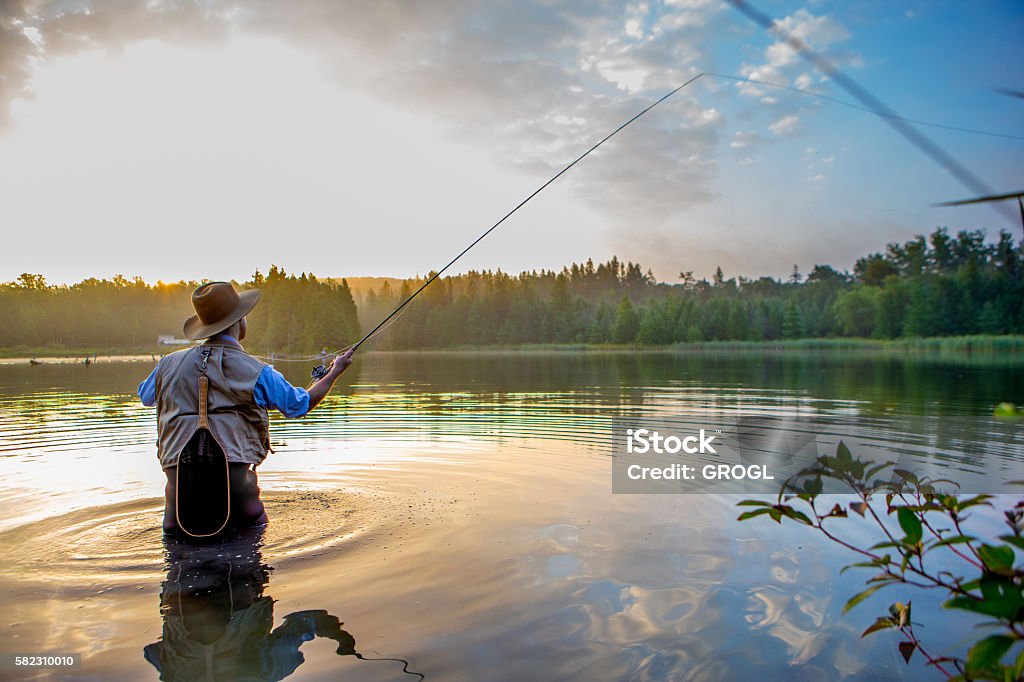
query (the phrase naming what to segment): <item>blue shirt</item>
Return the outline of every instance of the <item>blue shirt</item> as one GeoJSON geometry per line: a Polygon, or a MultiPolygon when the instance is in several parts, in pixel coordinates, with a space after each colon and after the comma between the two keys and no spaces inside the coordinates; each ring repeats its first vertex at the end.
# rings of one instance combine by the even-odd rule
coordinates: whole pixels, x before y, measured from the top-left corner
{"type": "MultiPolygon", "coordinates": [[[[291,385],[273,366],[267,365],[261,370],[253,390],[255,402],[259,407],[267,409],[274,408],[290,419],[304,416],[309,410],[309,394],[305,389],[291,385]]],[[[143,404],[150,407],[156,404],[155,368],[152,373],[139,385],[137,393],[143,404]]],[[[234,338],[222,333],[219,337],[238,343],[234,338]]]]}

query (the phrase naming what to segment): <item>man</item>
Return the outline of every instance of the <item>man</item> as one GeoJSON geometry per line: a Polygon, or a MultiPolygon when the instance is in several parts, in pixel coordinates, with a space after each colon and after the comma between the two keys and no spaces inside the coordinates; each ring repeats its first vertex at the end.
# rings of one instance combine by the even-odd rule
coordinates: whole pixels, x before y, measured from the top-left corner
{"type": "MultiPolygon", "coordinates": [[[[258,302],[259,290],[237,291],[227,282],[212,282],[199,287],[191,294],[195,314],[184,322],[184,335],[191,340],[206,339],[206,343],[163,356],[151,374],[139,386],[138,395],[145,406],[158,406],[158,457],[166,475],[164,531],[171,534],[184,530],[178,524],[178,470],[183,451],[194,447],[194,435],[206,428],[227,461],[227,499],[216,500],[183,487],[181,504],[192,510],[208,508],[211,516],[223,513],[219,504],[230,511],[221,527],[242,528],[267,523],[267,517],[259,493],[255,469],[270,452],[268,409],[276,409],[289,418],[303,417],[320,403],[352,361],[352,350],[336,358],[326,374],[307,389],[294,387],[273,367],[246,353],[240,344],[247,332],[246,316],[258,302]]],[[[225,476],[222,462],[219,475],[225,476]]]]}

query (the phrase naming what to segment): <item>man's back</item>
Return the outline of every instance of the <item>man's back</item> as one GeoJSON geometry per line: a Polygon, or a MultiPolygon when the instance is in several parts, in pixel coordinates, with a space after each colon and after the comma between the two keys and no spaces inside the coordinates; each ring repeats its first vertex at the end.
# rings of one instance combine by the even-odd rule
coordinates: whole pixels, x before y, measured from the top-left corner
{"type": "Polygon", "coordinates": [[[264,460],[269,449],[269,422],[266,408],[258,405],[254,394],[257,381],[266,364],[249,355],[236,344],[209,342],[203,345],[176,352],[162,358],[155,371],[156,397],[158,412],[158,448],[161,465],[166,468],[177,464],[180,453],[197,428],[199,404],[199,377],[205,373],[210,383],[206,403],[210,431],[226,454],[228,461],[256,465],[264,460]]]}

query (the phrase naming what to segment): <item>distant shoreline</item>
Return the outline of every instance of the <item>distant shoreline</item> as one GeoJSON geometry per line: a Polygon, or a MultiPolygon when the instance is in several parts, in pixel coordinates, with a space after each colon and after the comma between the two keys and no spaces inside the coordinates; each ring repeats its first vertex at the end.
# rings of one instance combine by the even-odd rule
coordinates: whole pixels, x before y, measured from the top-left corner
{"type": "MultiPolygon", "coordinates": [[[[687,343],[660,346],[575,343],[571,344],[551,344],[485,345],[438,348],[384,350],[372,349],[364,352],[395,354],[440,353],[533,352],[685,353],[698,352],[828,352],[853,351],[891,353],[916,353],[1003,354],[1024,356],[1024,335],[974,335],[970,336],[918,338],[883,340],[857,338],[801,339],[770,341],[718,341],[687,343]]],[[[66,347],[0,348],[0,364],[25,364],[34,359],[45,362],[68,364],[95,357],[100,361],[141,361],[157,359],[163,355],[179,350],[181,346],[128,348],[72,348],[66,347]]],[[[282,360],[311,354],[279,354],[282,360]]],[[[249,349],[259,354],[260,349],[249,349]]]]}

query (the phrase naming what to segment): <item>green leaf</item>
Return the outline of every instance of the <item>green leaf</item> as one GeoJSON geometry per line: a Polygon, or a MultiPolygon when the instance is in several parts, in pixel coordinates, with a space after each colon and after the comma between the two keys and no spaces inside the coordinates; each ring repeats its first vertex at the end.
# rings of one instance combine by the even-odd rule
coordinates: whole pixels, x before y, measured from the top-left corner
{"type": "Polygon", "coordinates": [[[993,573],[986,573],[979,579],[979,586],[983,599],[993,607],[993,613],[999,617],[1021,621],[1024,614],[1024,588],[1016,582],[1013,576],[1005,576],[993,573]]]}
{"type": "Polygon", "coordinates": [[[995,406],[993,410],[993,415],[998,418],[1012,418],[1020,416],[1023,412],[1017,408],[1015,404],[1008,402],[1002,402],[995,406]]]}
{"type": "Polygon", "coordinates": [[[951,536],[935,542],[931,546],[931,548],[950,545],[966,543],[976,540],[974,537],[962,535],[958,535],[954,536],[951,536]]]}
{"type": "Polygon", "coordinates": [[[910,481],[916,484],[919,480],[918,477],[912,472],[902,469],[894,469],[894,474],[896,475],[905,481],[910,481]]]}
{"type": "Polygon", "coordinates": [[[817,478],[806,480],[803,486],[803,490],[806,494],[814,496],[822,493],[823,487],[823,482],[820,477],[815,477],[817,478]]]}
{"type": "Polygon", "coordinates": [[[966,509],[977,505],[992,506],[988,501],[993,496],[985,494],[981,494],[969,499],[957,502],[957,511],[962,511],[966,509]]]}
{"type": "Polygon", "coordinates": [[[884,617],[880,617],[876,619],[875,623],[868,627],[861,635],[862,638],[876,631],[893,628],[895,624],[892,618],[884,617]]]}
{"type": "Polygon", "coordinates": [[[882,582],[887,582],[898,581],[899,577],[884,572],[874,576],[866,581],[867,584],[882,582]]]}
{"type": "Polygon", "coordinates": [[[944,608],[963,610],[990,615],[986,609],[985,600],[966,597],[956,597],[946,601],[943,605],[944,608]]]}
{"type": "Polygon", "coordinates": [[[806,525],[813,525],[810,519],[803,513],[793,509],[790,507],[786,507],[783,512],[786,516],[805,524],[806,525]]]}
{"type": "Polygon", "coordinates": [[[970,648],[967,659],[968,671],[977,671],[984,670],[999,664],[1001,658],[1007,652],[1014,642],[1013,638],[1002,635],[992,635],[982,640],[970,648]]]}
{"type": "Polygon", "coordinates": [[[887,565],[889,561],[888,555],[887,555],[881,559],[876,559],[871,561],[854,563],[844,566],[840,571],[840,575],[844,574],[848,569],[855,568],[874,568],[887,565]]]}
{"type": "Polygon", "coordinates": [[[852,455],[850,451],[843,441],[840,441],[837,447],[836,454],[836,459],[849,463],[852,459],[852,455]]]}
{"type": "Polygon", "coordinates": [[[1001,535],[998,539],[1002,540],[1020,549],[1024,550],[1024,537],[1017,536],[1013,535],[1001,535]]]}
{"type": "Polygon", "coordinates": [[[883,582],[881,583],[875,584],[850,598],[843,607],[843,613],[847,612],[855,606],[865,600],[872,594],[890,583],[888,582],[883,582]]]}
{"type": "Polygon", "coordinates": [[[906,507],[899,507],[897,510],[899,524],[906,534],[904,540],[906,543],[915,545],[922,539],[923,533],[923,528],[920,519],[913,511],[906,507]]]}
{"type": "Polygon", "coordinates": [[[741,514],[737,517],[737,521],[744,521],[761,515],[768,514],[772,511],[770,508],[759,508],[759,509],[748,511],[741,514]]]}
{"type": "Polygon", "coordinates": [[[969,592],[976,590],[980,588],[981,580],[980,578],[964,582],[959,585],[964,590],[969,592]]]}
{"type": "Polygon", "coordinates": [[[981,559],[989,570],[1000,575],[1013,575],[1013,569],[1014,553],[1012,548],[1006,545],[994,546],[983,544],[978,549],[978,554],[981,559]]]}
{"type": "MultiPolygon", "coordinates": [[[[978,582],[982,594],[980,598],[962,596],[953,598],[944,603],[943,607],[970,611],[1004,619],[1017,619],[1024,610],[1024,596],[1021,592],[1021,587],[1015,584],[1011,578],[987,572],[978,582]]],[[[963,588],[968,589],[966,583],[963,588]]]]}
{"type": "Polygon", "coordinates": [[[773,505],[770,502],[752,499],[748,499],[737,503],[737,506],[762,506],[769,507],[773,505]]]}

